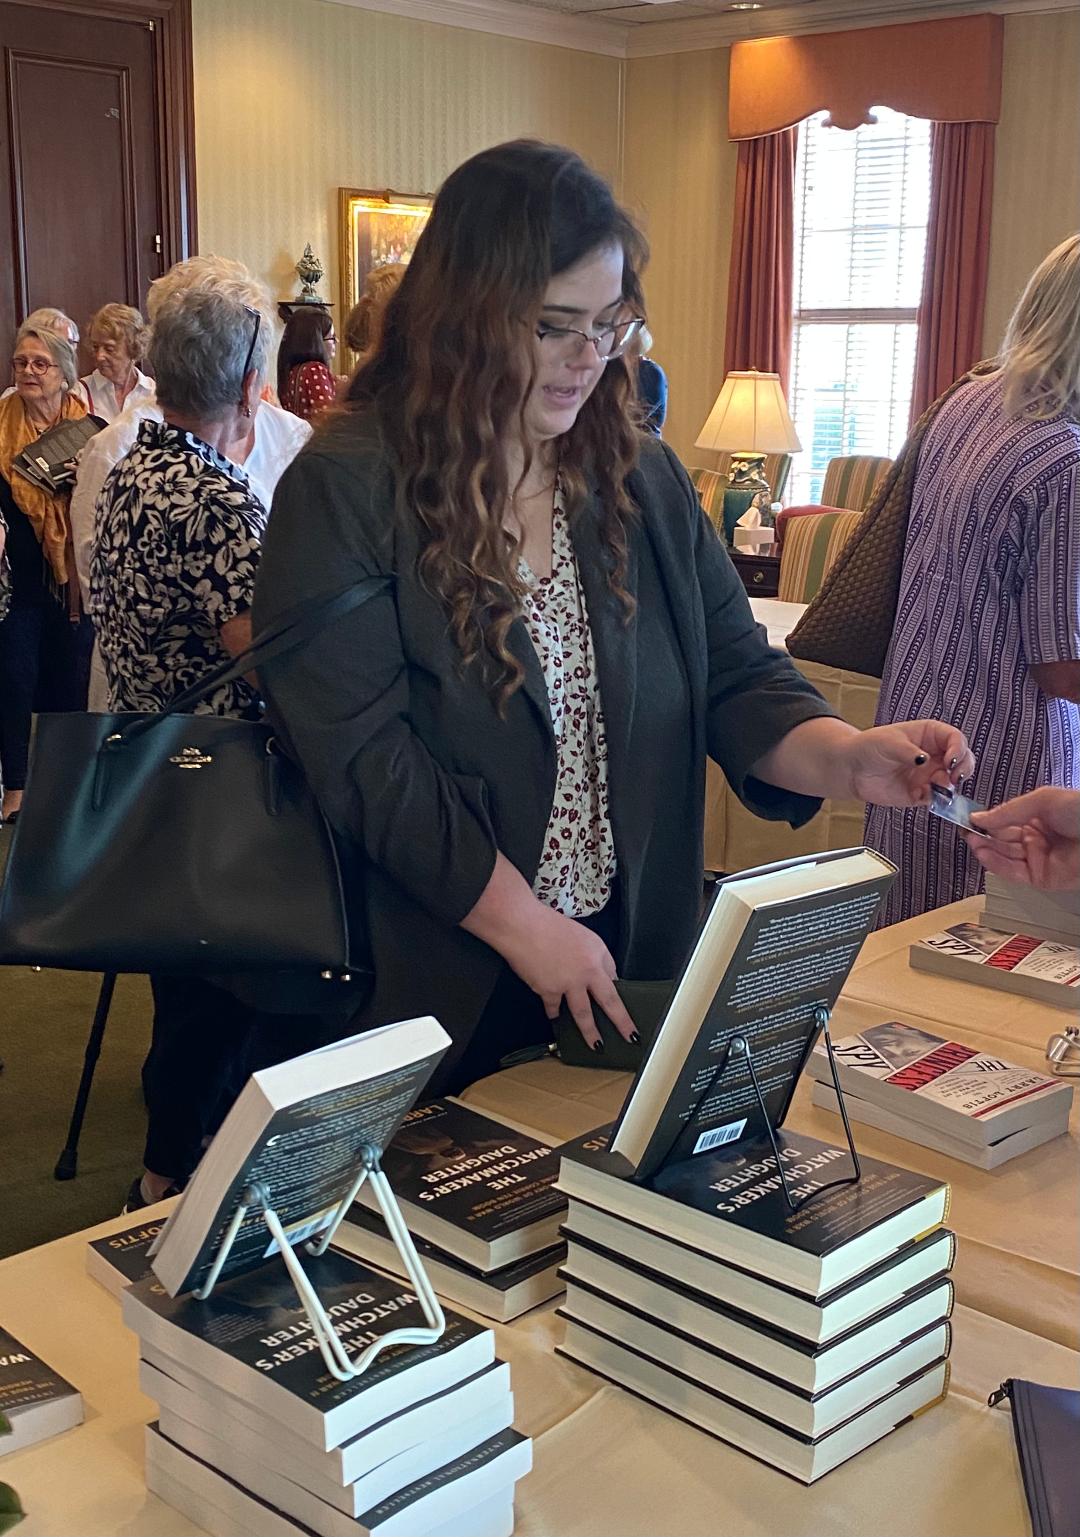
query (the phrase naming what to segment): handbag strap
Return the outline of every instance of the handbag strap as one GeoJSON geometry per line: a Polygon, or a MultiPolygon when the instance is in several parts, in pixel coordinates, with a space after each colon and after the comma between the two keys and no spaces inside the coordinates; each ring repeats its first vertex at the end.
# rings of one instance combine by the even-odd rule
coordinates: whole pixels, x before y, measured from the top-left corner
{"type": "Polygon", "coordinates": [[[288,610],[269,626],[241,653],[227,658],[173,698],[161,712],[139,718],[106,739],[105,745],[116,747],[139,736],[170,715],[189,712],[189,708],[214,690],[242,678],[247,673],[303,646],[325,627],[355,610],[390,585],[391,577],[367,577],[341,591],[308,599],[288,610]]]}

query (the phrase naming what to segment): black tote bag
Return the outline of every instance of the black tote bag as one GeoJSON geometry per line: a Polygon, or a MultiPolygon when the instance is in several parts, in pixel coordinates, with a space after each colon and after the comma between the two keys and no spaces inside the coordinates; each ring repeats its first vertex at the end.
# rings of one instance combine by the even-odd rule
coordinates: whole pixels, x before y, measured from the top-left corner
{"type": "Polygon", "coordinates": [[[294,971],[347,972],[353,970],[339,859],[333,836],[300,769],[279,749],[270,723],[182,713],[214,689],[307,642],[325,625],[353,610],[389,584],[388,578],[370,578],[334,595],[309,601],[283,617],[239,656],[224,662],[182,693],[161,714],[45,714],[37,716],[28,781],[0,893],[0,963],[110,972],[245,973],[294,971]]]}

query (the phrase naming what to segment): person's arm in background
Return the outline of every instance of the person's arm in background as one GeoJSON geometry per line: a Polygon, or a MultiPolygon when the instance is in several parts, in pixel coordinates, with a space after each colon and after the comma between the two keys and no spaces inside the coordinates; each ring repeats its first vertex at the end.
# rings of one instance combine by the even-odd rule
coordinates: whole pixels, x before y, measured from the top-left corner
{"type": "Polygon", "coordinates": [[[821,797],[853,798],[903,806],[927,801],[930,781],[955,782],[974,768],[963,734],[937,721],[919,721],[861,731],[836,717],[823,699],[786,656],[769,648],[764,629],[755,622],[746,593],[725,551],[699,505],[683,472],[697,528],[695,558],[704,600],[709,659],[709,751],[741,799],[756,814],[801,824],[816,812],[821,797]]]}
{"type": "MultiPolygon", "coordinates": [[[[525,878],[499,850],[482,779],[445,770],[411,728],[409,681],[392,581],[387,589],[320,631],[308,644],[259,670],[262,688],[332,827],[351,839],[417,903],[449,926],[458,924],[493,948],[542,999],[551,1018],[564,997],[589,1044],[599,1039],[588,1000],[593,997],[628,1038],[635,1029],[614,988],[615,965],[598,935],[538,902],[525,878]]],[[[379,462],[359,458],[356,470],[316,451],[307,451],[284,472],[275,495],[259,568],[254,617],[257,632],[306,600],[388,572],[390,514],[371,516],[382,500],[379,462]],[[376,547],[380,532],[386,535],[386,548],[376,547]]]]}
{"type": "Polygon", "coordinates": [[[990,836],[964,835],[969,848],[983,868],[1003,878],[1046,890],[1080,890],[1080,791],[1045,786],[972,816],[972,824],[990,836]]]}
{"type": "Polygon", "coordinates": [[[1080,465],[1073,468],[1036,488],[1034,503],[1025,531],[1027,536],[1027,571],[1020,598],[1021,643],[1032,679],[1046,695],[1080,704],[1080,465]]]}
{"type": "Polygon", "coordinates": [[[97,434],[87,442],[79,459],[75,483],[69,505],[69,512],[75,565],[84,611],[89,612],[90,594],[90,568],[95,539],[95,516],[98,497],[111,470],[132,444],[128,442],[121,443],[118,433],[111,427],[97,434]]]}

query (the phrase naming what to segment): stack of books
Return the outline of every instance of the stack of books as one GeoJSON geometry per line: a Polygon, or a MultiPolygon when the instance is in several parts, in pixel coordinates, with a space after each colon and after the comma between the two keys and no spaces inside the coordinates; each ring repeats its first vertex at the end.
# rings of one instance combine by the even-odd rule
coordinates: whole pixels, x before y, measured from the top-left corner
{"type": "MultiPolygon", "coordinates": [[[[146,1486],[211,1533],[319,1533],[321,1537],[351,1537],[463,1533],[507,1537],[512,1531],[514,1486],[531,1465],[531,1442],[512,1428],[514,1408],[508,1366],[496,1358],[491,1330],[451,1312],[441,1339],[429,1346],[394,1345],[357,1378],[341,1383],[327,1372],[310,1323],[280,1258],[217,1286],[208,1299],[170,1298],[155,1277],[133,1282],[123,1293],[124,1319],[140,1338],[140,1387],[157,1405],[157,1418],[146,1430],[146,1486]]],[[[328,1313],[351,1348],[361,1348],[388,1329],[424,1323],[415,1293],[332,1248],[322,1257],[302,1261],[328,1313]]]]}
{"type": "MultiPolygon", "coordinates": [[[[1067,1132],[1074,1091],[1059,1078],[1018,1066],[1000,1057],[897,1021],[882,1022],[833,1043],[839,1079],[849,1117],[982,1168],[990,1169],[1067,1132]]],[[[808,1062],[814,1104],[838,1114],[839,1106],[824,1047],[819,1043],[808,1062]]]]}
{"type": "MultiPolygon", "coordinates": [[[[863,1157],[860,1183],[836,1186],[794,1214],[787,1208],[772,1147],[766,1138],[683,1160],[641,1183],[607,1173],[593,1135],[593,1152],[569,1145],[559,1181],[568,1198],[564,1355],[804,1482],[811,1483],[943,1396],[947,1387],[954,1236],[941,1226],[947,1214],[947,1186],[863,1157]]],[[[849,1155],[809,1137],[781,1131],[777,1136],[787,1177],[796,1199],[843,1172],[849,1155]]]]}
{"type": "Polygon", "coordinates": [[[4,1329],[0,1328],[0,1417],[8,1423],[0,1435],[0,1456],[23,1449],[53,1435],[81,1424],[85,1418],[81,1394],[43,1360],[4,1329]]]}
{"type": "MultiPolygon", "coordinates": [[[[560,1158],[553,1147],[454,1101],[439,1098],[411,1110],[382,1157],[382,1167],[391,1184],[437,1294],[489,1318],[504,1322],[561,1293],[559,1271],[567,1251],[559,1232],[566,1210],[566,1198],[555,1188],[560,1158]]],[[[399,1276],[404,1274],[400,1256],[366,1187],[336,1234],[336,1245],[399,1276]]]]}
{"type": "Polygon", "coordinates": [[[147,1486],[209,1532],[316,1533],[323,1537],[507,1536],[512,1531],[514,1486],[531,1466],[531,1441],[512,1428],[514,1407],[507,1366],[495,1358],[492,1331],[449,1311],[442,1324],[431,1298],[333,1248],[313,1253],[308,1241],[329,1233],[355,1184],[361,1160],[381,1155],[413,1106],[450,1039],[433,1018],[421,1018],[365,1033],[252,1076],[159,1233],[152,1222],[97,1243],[88,1262],[95,1273],[121,1290],[124,1319],[139,1338],[141,1384],[159,1410],[146,1432],[147,1486]],[[287,1243],[291,1272],[279,1251],[287,1243]]]}
{"type": "Polygon", "coordinates": [[[914,969],[1019,994],[1075,1013],[1080,1006],[1080,946],[1042,938],[1036,933],[967,922],[958,924],[914,942],[909,949],[909,962],[914,969]]]}

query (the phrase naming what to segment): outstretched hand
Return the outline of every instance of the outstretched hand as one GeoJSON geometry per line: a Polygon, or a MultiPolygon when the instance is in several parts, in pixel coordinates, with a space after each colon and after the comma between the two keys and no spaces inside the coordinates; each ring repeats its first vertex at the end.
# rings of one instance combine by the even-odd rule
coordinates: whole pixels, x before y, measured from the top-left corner
{"type": "Polygon", "coordinates": [[[972,824],[991,836],[964,835],[970,851],[984,868],[997,876],[1047,890],[1080,889],[1080,792],[1046,786],[972,816],[972,824]]]}
{"type": "Polygon", "coordinates": [[[956,728],[935,720],[919,720],[872,728],[852,736],[847,751],[852,797],[883,806],[904,807],[929,803],[931,784],[954,785],[974,772],[974,759],[963,733],[956,728]]]}

